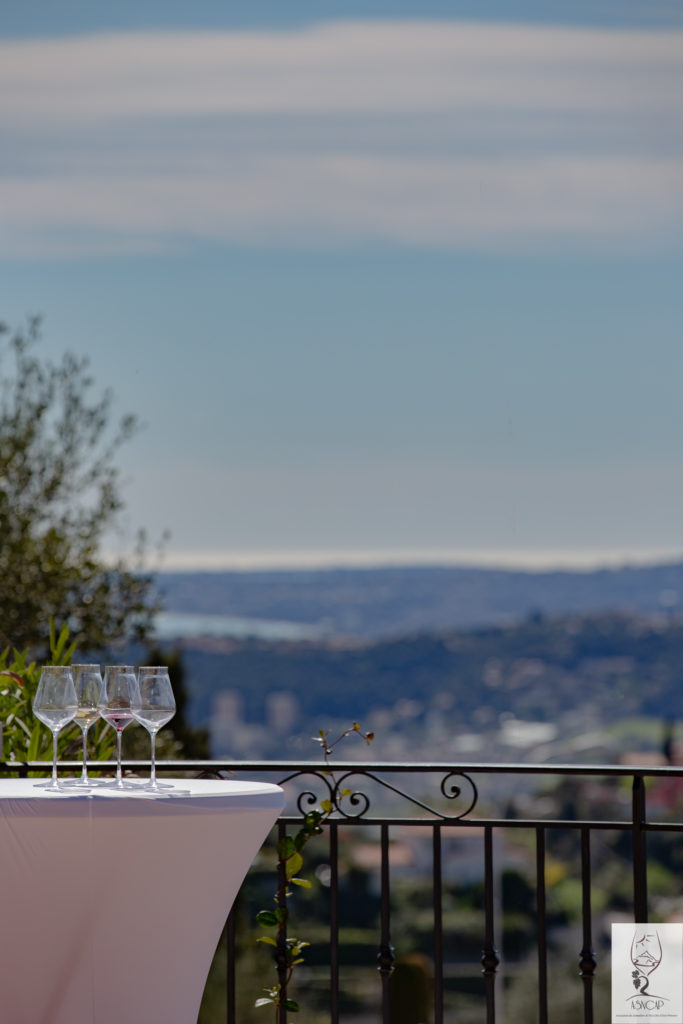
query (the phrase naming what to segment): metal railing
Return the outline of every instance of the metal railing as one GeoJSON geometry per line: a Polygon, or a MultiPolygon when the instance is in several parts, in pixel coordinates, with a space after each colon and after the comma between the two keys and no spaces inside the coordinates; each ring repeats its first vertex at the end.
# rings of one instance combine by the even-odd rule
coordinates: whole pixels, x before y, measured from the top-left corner
{"type": "MultiPolygon", "coordinates": [[[[683,892],[675,889],[676,867],[683,863],[680,840],[683,829],[683,768],[655,766],[371,763],[168,761],[157,764],[160,773],[260,779],[280,783],[287,794],[287,805],[275,828],[279,839],[297,830],[307,812],[322,805],[330,809],[314,860],[324,884],[318,901],[327,932],[322,965],[300,968],[305,982],[329,993],[323,1019],[331,1024],[371,1019],[397,1024],[396,993],[402,953],[420,953],[430,975],[429,1021],[438,1024],[465,1020],[457,1006],[460,999],[473,1019],[500,1024],[522,970],[526,995],[532,986],[534,1009],[525,1019],[553,1024],[560,996],[553,977],[574,975],[576,989],[566,999],[578,1001],[575,1019],[590,1024],[609,1015],[595,1009],[596,981],[606,978],[609,967],[609,921],[645,922],[683,911],[683,892]],[[376,978],[376,995],[368,1013],[344,1006],[347,987],[358,964],[350,964],[342,937],[349,928],[345,880],[353,859],[354,841],[362,846],[369,902],[375,907],[373,948],[368,945],[366,961],[376,978]],[[407,891],[418,884],[429,891],[431,906],[420,905],[419,916],[429,920],[417,942],[395,907],[394,884],[407,891]],[[519,886],[515,906],[526,922],[523,956],[510,930],[509,879],[519,886]],[[465,917],[479,947],[475,957],[457,942],[465,917]],[[648,877],[654,872],[656,885],[648,899],[648,877]],[[559,890],[564,896],[558,912],[559,890]]],[[[243,953],[234,909],[224,934],[227,977],[224,1018],[228,1024],[238,1024],[236,965],[243,953]]],[[[245,884],[246,916],[252,923],[259,896],[249,895],[249,877],[245,884]]],[[[46,764],[42,763],[2,766],[23,775],[46,764]]],[[[283,949],[274,950],[278,977],[285,980],[283,949]]],[[[125,762],[126,771],[145,774],[147,762],[125,762]]],[[[280,877],[278,901],[287,902],[285,878],[280,877]]],[[[284,1007],[279,1014],[279,1024],[288,1021],[284,1007]]],[[[114,768],[92,761],[92,769],[114,768]]],[[[273,891],[278,889],[277,873],[272,874],[273,891]]]]}

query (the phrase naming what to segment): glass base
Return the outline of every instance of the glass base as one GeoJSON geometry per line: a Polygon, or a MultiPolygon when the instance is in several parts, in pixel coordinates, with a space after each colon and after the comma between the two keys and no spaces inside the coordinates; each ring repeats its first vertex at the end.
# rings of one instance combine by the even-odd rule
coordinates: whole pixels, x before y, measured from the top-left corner
{"type": "Polygon", "coordinates": [[[90,790],[87,788],[74,789],[65,784],[65,780],[59,780],[55,783],[52,779],[45,782],[38,782],[34,783],[35,788],[49,794],[58,795],[65,797],[71,796],[86,795],[90,790]]]}
{"type": "Polygon", "coordinates": [[[149,779],[144,781],[143,787],[145,790],[158,791],[167,791],[175,789],[172,783],[165,782],[158,780],[153,781],[149,779]]]}
{"type": "Polygon", "coordinates": [[[132,792],[139,790],[144,783],[144,780],[122,778],[122,779],[113,778],[99,781],[99,786],[104,789],[132,792]]]}
{"type": "Polygon", "coordinates": [[[141,792],[154,795],[154,794],[165,797],[186,796],[191,795],[189,790],[182,788],[182,780],[178,780],[174,783],[157,781],[154,784],[151,780],[147,780],[140,788],[141,792]]]}
{"type": "Polygon", "coordinates": [[[63,781],[51,778],[48,780],[35,783],[35,788],[39,788],[48,790],[59,791],[63,790],[63,781]]]}
{"type": "Polygon", "coordinates": [[[98,779],[94,779],[87,776],[85,780],[81,777],[76,778],[68,778],[61,781],[61,786],[71,789],[75,789],[88,790],[102,786],[106,780],[98,779]]]}

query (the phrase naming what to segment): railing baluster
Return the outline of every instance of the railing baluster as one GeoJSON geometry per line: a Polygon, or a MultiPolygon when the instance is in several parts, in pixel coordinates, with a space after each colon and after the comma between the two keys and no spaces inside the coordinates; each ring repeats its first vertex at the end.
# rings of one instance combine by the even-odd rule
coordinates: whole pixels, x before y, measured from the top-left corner
{"type": "MultiPolygon", "coordinates": [[[[288,971],[286,961],[287,956],[286,949],[287,928],[285,923],[284,928],[278,930],[278,947],[276,953],[277,972],[281,995],[283,994],[287,979],[288,971]]],[[[287,908],[287,888],[286,867],[284,861],[278,860],[278,886],[277,903],[279,908],[287,908]]],[[[283,999],[278,1011],[278,1024],[287,1024],[287,1012],[283,999]]],[[[283,841],[286,837],[286,826],[280,821],[278,827],[278,840],[283,841]]]]}
{"type": "Polygon", "coordinates": [[[537,898],[538,972],[538,992],[539,1024],[547,1024],[548,1020],[547,954],[546,901],[545,870],[545,828],[539,827],[536,831],[536,876],[537,898]]]}
{"type": "Polygon", "coordinates": [[[634,920],[638,923],[648,923],[647,877],[647,861],[645,824],[646,815],[645,783],[642,775],[634,775],[633,780],[632,803],[632,838],[633,860],[634,904],[634,920]]]}
{"type": "Polygon", "coordinates": [[[339,906],[338,851],[338,825],[332,821],[329,826],[330,888],[330,1001],[331,1024],[339,1024],[339,917],[338,910],[339,906]]]}
{"type": "Polygon", "coordinates": [[[382,824],[380,828],[381,860],[381,936],[379,952],[377,957],[378,967],[382,982],[382,1024],[391,1024],[389,992],[389,981],[394,968],[394,950],[391,944],[390,931],[389,849],[389,828],[387,824],[382,824]]]}
{"type": "Polygon", "coordinates": [[[485,833],[485,939],[481,962],[486,985],[486,1018],[487,1024],[495,1024],[495,983],[497,970],[500,962],[495,944],[494,914],[493,867],[492,826],[485,826],[485,833]]]}
{"type": "Polygon", "coordinates": [[[236,1013],[236,999],[235,986],[236,982],[235,961],[235,907],[233,906],[226,922],[226,979],[227,991],[226,1020],[227,1024],[237,1024],[236,1013]]]}
{"type": "Polygon", "coordinates": [[[433,826],[433,893],[434,915],[434,1024],[443,1024],[443,927],[442,890],[442,861],[441,826],[437,824],[433,826]]]}
{"type": "Polygon", "coordinates": [[[590,844],[590,831],[588,827],[582,827],[581,832],[582,895],[583,945],[580,958],[580,975],[584,984],[584,1018],[585,1024],[593,1024],[593,980],[597,963],[592,943],[591,879],[590,844]]]}

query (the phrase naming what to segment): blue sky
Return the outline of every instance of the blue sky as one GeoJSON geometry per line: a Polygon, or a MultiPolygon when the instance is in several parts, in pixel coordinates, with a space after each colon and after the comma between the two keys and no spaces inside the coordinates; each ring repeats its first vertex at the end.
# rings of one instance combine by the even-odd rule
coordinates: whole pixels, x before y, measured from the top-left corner
{"type": "Polygon", "coordinates": [[[29,313],[44,314],[44,351],[87,353],[97,382],[113,387],[120,411],[136,411],[145,428],[122,455],[130,529],[145,525],[153,537],[168,528],[167,567],[451,561],[545,565],[629,561],[683,555],[682,279],[683,197],[683,21],[678,3],[377,3],[117,4],[3,5],[0,25],[0,318],[17,325],[29,313]]]}

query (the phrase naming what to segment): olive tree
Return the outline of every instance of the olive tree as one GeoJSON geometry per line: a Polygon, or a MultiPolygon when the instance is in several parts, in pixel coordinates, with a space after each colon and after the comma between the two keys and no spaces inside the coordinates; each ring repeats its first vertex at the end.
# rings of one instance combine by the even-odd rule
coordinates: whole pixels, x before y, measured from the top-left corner
{"type": "Polygon", "coordinates": [[[151,575],[143,570],[144,537],[139,533],[131,558],[109,563],[102,554],[104,536],[117,525],[123,506],[120,490],[120,473],[115,461],[118,449],[134,435],[137,421],[130,414],[113,423],[111,392],[96,388],[85,359],[66,352],[57,362],[39,355],[40,318],[32,318],[22,327],[12,330],[0,323],[0,648],[33,649],[44,647],[49,621],[68,625],[71,638],[80,648],[95,651],[122,639],[144,639],[150,629],[155,606],[151,575]]]}

